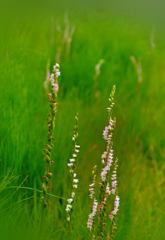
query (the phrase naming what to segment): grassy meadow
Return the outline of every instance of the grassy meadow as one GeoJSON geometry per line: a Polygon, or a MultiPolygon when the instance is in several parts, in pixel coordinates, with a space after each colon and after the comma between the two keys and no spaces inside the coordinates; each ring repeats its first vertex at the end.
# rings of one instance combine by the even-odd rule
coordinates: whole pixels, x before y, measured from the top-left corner
{"type": "Polygon", "coordinates": [[[100,165],[101,154],[104,150],[104,142],[102,138],[102,132],[106,124],[108,98],[113,85],[116,84],[115,105],[116,126],[115,130],[114,143],[115,152],[119,159],[118,180],[118,190],[120,197],[120,209],[117,218],[117,231],[114,240],[165,240],[165,193],[164,189],[165,179],[165,136],[164,132],[165,114],[165,106],[164,102],[165,92],[165,52],[163,39],[159,31],[155,31],[150,24],[111,15],[108,11],[100,11],[89,8],[81,10],[76,7],[66,11],[62,8],[51,10],[25,16],[18,16],[14,14],[1,25],[0,52],[0,76],[1,80],[0,89],[0,200],[0,239],[6,240],[15,239],[36,239],[40,240],[77,239],[90,239],[88,233],[86,225],[90,207],[88,188],[90,182],[92,167],[96,164],[100,165]],[[55,146],[53,154],[55,161],[53,176],[52,211],[46,214],[42,211],[40,202],[41,188],[41,177],[43,176],[45,163],[43,153],[43,149],[47,139],[47,118],[49,106],[44,87],[48,66],[52,67],[55,62],[59,62],[61,73],[59,84],[58,107],[55,130],[55,146]],[[73,231],[67,229],[65,219],[65,200],[58,198],[62,197],[67,199],[70,185],[67,165],[72,146],[71,142],[74,123],[74,116],[78,111],[79,117],[79,142],[81,149],[77,164],[80,183],[78,189],[72,219],[73,231]],[[104,59],[100,69],[100,74],[96,75],[95,67],[100,59],[104,59]]]}

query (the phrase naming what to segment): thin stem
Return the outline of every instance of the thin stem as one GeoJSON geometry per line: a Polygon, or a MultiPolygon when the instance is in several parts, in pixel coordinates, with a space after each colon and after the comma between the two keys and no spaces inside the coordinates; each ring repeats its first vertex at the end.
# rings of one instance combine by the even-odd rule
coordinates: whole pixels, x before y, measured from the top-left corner
{"type": "MultiPolygon", "coordinates": [[[[23,187],[15,186],[11,186],[6,189],[11,189],[15,188],[19,190],[20,189],[22,189],[34,191],[41,193],[42,193],[42,190],[37,189],[29,187],[23,187]]],[[[47,196],[53,197],[59,199],[65,200],[66,202],[66,198],[56,195],[50,193],[46,193],[47,196]]]]}

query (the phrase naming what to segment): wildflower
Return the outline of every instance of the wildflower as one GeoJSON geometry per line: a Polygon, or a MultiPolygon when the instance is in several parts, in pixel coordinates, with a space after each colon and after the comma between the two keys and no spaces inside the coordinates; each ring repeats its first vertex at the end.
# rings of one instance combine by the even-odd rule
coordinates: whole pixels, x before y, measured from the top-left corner
{"type": "Polygon", "coordinates": [[[56,63],[53,68],[56,79],[57,78],[60,76],[59,64],[57,63],[56,63]]]}
{"type": "Polygon", "coordinates": [[[75,118],[76,122],[75,124],[74,131],[72,139],[73,143],[73,149],[72,158],[70,158],[68,163],[69,171],[72,175],[72,189],[70,198],[68,198],[67,202],[66,211],[67,215],[66,219],[67,221],[71,221],[71,212],[73,205],[75,197],[75,191],[78,187],[79,179],[77,178],[77,174],[75,170],[76,159],[77,159],[76,149],[78,149],[80,148],[78,144],[77,145],[78,131],[78,117],[76,116],[75,118]]]}
{"type": "Polygon", "coordinates": [[[97,212],[98,203],[96,199],[94,199],[92,211],[89,215],[87,223],[87,227],[91,232],[93,225],[93,221],[95,216],[97,212]]]}
{"type": "Polygon", "coordinates": [[[67,204],[66,209],[65,208],[66,212],[70,212],[72,208],[72,205],[71,204],[67,204]]]}
{"type": "Polygon", "coordinates": [[[92,231],[91,238],[92,239],[94,235],[96,239],[111,239],[115,229],[115,224],[113,220],[111,223],[111,232],[107,234],[106,230],[106,226],[108,218],[112,219],[116,216],[119,209],[119,197],[120,196],[116,195],[117,189],[117,161],[118,160],[114,161],[113,140],[113,132],[115,124],[115,119],[112,118],[111,112],[113,108],[114,104],[114,98],[115,88],[114,86],[109,99],[109,105],[107,109],[108,111],[108,124],[103,131],[103,139],[105,140],[106,146],[105,150],[102,155],[101,159],[103,166],[100,173],[99,191],[95,191],[95,178],[89,186],[89,196],[93,201],[93,205],[92,210],[88,217],[87,228],[92,231]],[[112,193],[115,197],[114,206],[110,214],[108,212],[108,197],[109,199],[112,193]],[[94,228],[94,222],[94,218],[97,213],[97,219],[96,217],[97,222],[94,228]],[[99,192],[98,199],[97,196],[97,192],[99,192]],[[111,180],[111,182],[108,181],[111,180]]]}
{"type": "Polygon", "coordinates": [[[68,167],[72,167],[73,165],[72,161],[71,163],[66,164],[68,165],[68,167]]]}
{"type": "Polygon", "coordinates": [[[92,178],[93,176],[92,182],[89,186],[89,195],[90,199],[93,199],[94,197],[95,191],[96,177],[96,170],[97,166],[96,165],[93,167],[92,174],[92,178]]]}
{"type": "Polygon", "coordinates": [[[73,179],[74,184],[75,183],[78,183],[80,181],[77,179],[73,179]]]}
{"type": "Polygon", "coordinates": [[[71,195],[71,196],[74,200],[75,194],[75,192],[72,192],[71,195]]]}
{"type": "Polygon", "coordinates": [[[106,164],[101,173],[101,178],[103,182],[105,182],[107,174],[109,173],[111,165],[112,165],[113,161],[113,151],[111,148],[109,155],[108,160],[106,164]]]}
{"type": "Polygon", "coordinates": [[[56,94],[59,90],[59,86],[58,83],[54,83],[53,85],[53,89],[56,94]]]}
{"type": "Polygon", "coordinates": [[[94,183],[93,183],[89,185],[89,190],[90,194],[89,195],[91,199],[93,198],[94,194],[94,183]]]}
{"type": "Polygon", "coordinates": [[[116,178],[116,173],[113,173],[112,178],[112,193],[115,194],[116,190],[117,183],[116,178]]]}
{"type": "Polygon", "coordinates": [[[73,201],[73,198],[69,198],[68,200],[67,198],[67,201],[70,205],[73,201]]]}
{"type": "Polygon", "coordinates": [[[56,74],[58,77],[61,75],[60,71],[57,71],[56,74]]]}
{"type": "Polygon", "coordinates": [[[56,69],[60,69],[58,68],[60,67],[58,63],[56,63],[53,68],[55,73],[56,69]]]}
{"type": "Polygon", "coordinates": [[[75,162],[75,159],[73,158],[69,160],[71,164],[72,163],[75,162]]]}
{"type": "Polygon", "coordinates": [[[106,126],[103,132],[103,137],[106,141],[107,140],[109,139],[109,133],[112,129],[113,131],[114,122],[111,118],[108,125],[109,126],[106,126]]]}
{"type": "Polygon", "coordinates": [[[118,167],[117,163],[117,159],[116,158],[114,169],[112,173],[111,182],[112,180],[112,194],[114,194],[115,195],[117,187],[117,167],[118,167]]]}
{"type": "Polygon", "coordinates": [[[114,208],[110,214],[109,213],[109,217],[111,220],[116,216],[119,209],[120,199],[118,195],[117,195],[115,199],[114,208]]]}
{"type": "Polygon", "coordinates": [[[54,162],[52,159],[52,154],[54,142],[54,140],[53,135],[54,137],[55,122],[57,107],[57,95],[59,88],[58,84],[59,68],[60,68],[59,64],[55,64],[55,66],[53,69],[52,73],[49,73],[48,71],[48,76],[49,75],[47,80],[49,83],[51,87],[49,92],[48,94],[48,98],[50,106],[50,110],[48,116],[48,141],[44,149],[44,156],[46,164],[45,169],[45,173],[42,179],[43,179],[42,190],[43,196],[42,198],[45,206],[47,205],[48,201],[46,193],[49,188],[50,191],[52,186],[51,182],[51,178],[53,174],[52,167],[52,166],[54,162]]]}

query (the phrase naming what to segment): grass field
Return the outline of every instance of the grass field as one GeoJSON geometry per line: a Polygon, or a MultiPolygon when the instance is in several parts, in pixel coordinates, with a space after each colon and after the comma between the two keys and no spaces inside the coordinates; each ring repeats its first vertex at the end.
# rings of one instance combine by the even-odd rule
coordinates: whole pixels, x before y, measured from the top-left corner
{"type": "Polygon", "coordinates": [[[164,190],[165,178],[165,135],[163,130],[165,121],[165,79],[164,42],[159,32],[154,31],[149,24],[140,24],[121,17],[117,19],[107,11],[100,12],[89,9],[79,10],[68,12],[68,24],[74,29],[71,44],[64,40],[63,36],[68,30],[66,23],[66,13],[63,9],[46,11],[35,15],[19,17],[15,15],[14,20],[8,19],[2,27],[0,43],[0,73],[1,77],[0,94],[1,123],[0,134],[0,239],[37,239],[41,240],[64,239],[88,239],[86,224],[90,208],[88,194],[88,187],[93,164],[100,164],[101,155],[104,149],[102,134],[107,118],[106,110],[109,95],[113,85],[116,84],[115,109],[115,114],[117,121],[114,142],[114,148],[119,160],[118,181],[120,199],[120,209],[117,219],[117,227],[116,240],[165,240],[165,194],[164,190]],[[44,166],[43,148],[47,137],[47,125],[48,103],[44,88],[48,63],[52,67],[56,59],[60,60],[61,69],[60,86],[55,134],[55,148],[54,155],[55,161],[53,177],[53,194],[67,198],[68,186],[67,164],[71,149],[71,141],[75,114],[79,112],[79,140],[81,147],[80,156],[78,160],[78,172],[80,181],[73,216],[73,231],[68,231],[64,222],[65,214],[65,204],[57,197],[52,197],[53,206],[51,213],[45,216],[40,207],[41,176],[43,176],[44,166]],[[100,59],[104,59],[100,75],[95,79],[95,67],[100,59]]]}

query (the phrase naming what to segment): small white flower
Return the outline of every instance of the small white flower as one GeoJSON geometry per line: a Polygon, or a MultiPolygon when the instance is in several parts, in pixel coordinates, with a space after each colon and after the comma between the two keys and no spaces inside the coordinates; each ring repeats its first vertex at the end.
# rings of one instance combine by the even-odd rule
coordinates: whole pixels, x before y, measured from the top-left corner
{"type": "Polygon", "coordinates": [[[117,215],[118,209],[119,211],[120,199],[118,195],[117,195],[115,199],[114,208],[109,216],[111,219],[116,215],[117,215]]]}
{"type": "Polygon", "coordinates": [[[67,204],[66,209],[65,208],[66,212],[70,212],[71,208],[72,210],[72,206],[73,205],[67,204]]]}
{"type": "Polygon", "coordinates": [[[60,66],[57,62],[55,65],[56,68],[59,68],[60,66]]]}
{"type": "Polygon", "coordinates": [[[80,181],[77,179],[73,179],[73,183],[78,183],[80,181]]]}
{"type": "Polygon", "coordinates": [[[53,67],[54,72],[57,70],[59,70],[60,66],[57,62],[53,67]]]}
{"type": "Polygon", "coordinates": [[[74,199],[70,198],[66,200],[68,201],[67,202],[70,204],[74,201],[72,200],[74,199]]]}
{"type": "Polygon", "coordinates": [[[73,163],[68,163],[68,165],[67,163],[68,167],[72,167],[73,165],[73,163]]]}
{"type": "Polygon", "coordinates": [[[72,163],[75,162],[75,159],[73,158],[69,160],[71,164],[72,163]]]}
{"type": "Polygon", "coordinates": [[[92,183],[88,186],[91,187],[95,186],[94,185],[94,183],[92,183]]]}
{"type": "Polygon", "coordinates": [[[93,220],[97,212],[98,203],[96,199],[94,199],[92,210],[92,211],[89,215],[87,223],[87,227],[91,232],[93,225],[93,220]]]}
{"type": "Polygon", "coordinates": [[[60,71],[56,71],[55,73],[57,77],[58,75],[58,78],[61,74],[60,71]]]}
{"type": "Polygon", "coordinates": [[[71,195],[72,198],[76,197],[75,196],[75,192],[72,192],[71,195]]]}

